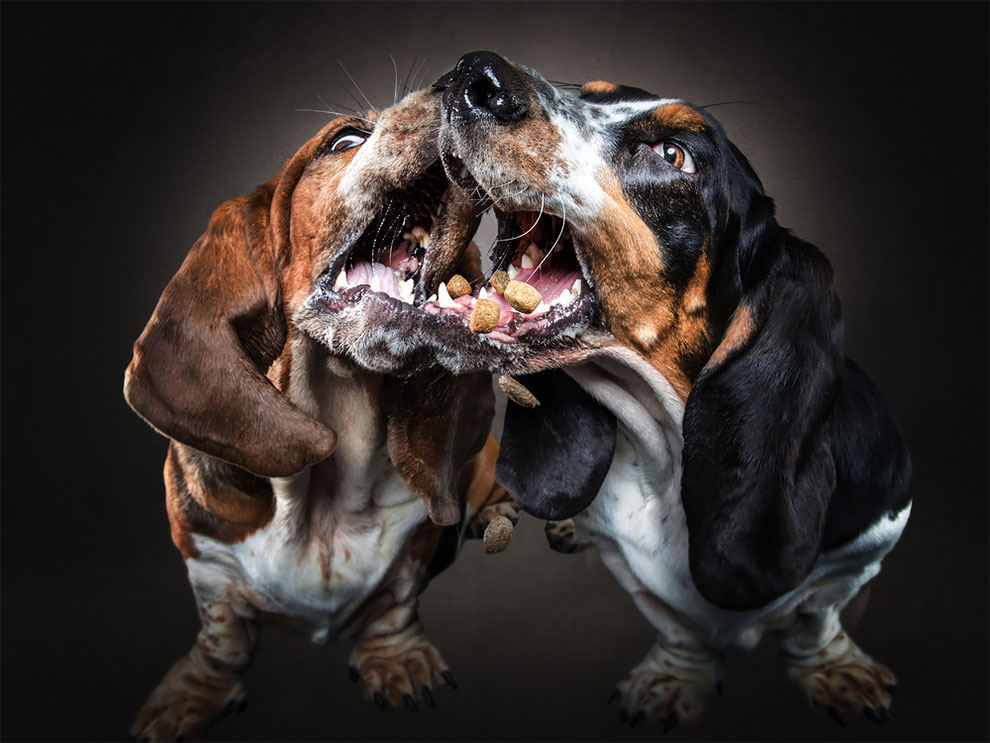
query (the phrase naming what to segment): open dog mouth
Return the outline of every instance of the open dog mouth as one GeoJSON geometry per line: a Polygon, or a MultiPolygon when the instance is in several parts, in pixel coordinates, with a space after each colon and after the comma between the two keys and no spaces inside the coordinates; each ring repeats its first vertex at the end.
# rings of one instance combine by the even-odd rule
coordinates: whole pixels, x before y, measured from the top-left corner
{"type": "Polygon", "coordinates": [[[422,307],[429,288],[426,284],[427,250],[441,223],[449,184],[441,167],[437,164],[430,168],[412,186],[392,192],[385,200],[382,207],[350,249],[337,256],[317,282],[320,304],[325,311],[337,312],[357,304],[370,293],[379,295],[379,299],[390,299],[397,309],[403,307],[422,307]]]}
{"type": "Polygon", "coordinates": [[[471,286],[456,276],[440,284],[437,292],[423,307],[427,313],[457,320],[471,331],[501,343],[512,343],[577,332],[595,323],[598,313],[598,303],[582,271],[574,246],[573,236],[559,217],[533,211],[498,212],[498,236],[489,252],[492,268],[488,277],[471,286]]]}

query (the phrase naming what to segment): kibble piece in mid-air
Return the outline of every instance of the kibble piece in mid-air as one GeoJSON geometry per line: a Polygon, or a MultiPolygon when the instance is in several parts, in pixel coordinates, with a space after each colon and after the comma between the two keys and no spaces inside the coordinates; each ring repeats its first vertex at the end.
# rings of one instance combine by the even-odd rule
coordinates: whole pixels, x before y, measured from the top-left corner
{"type": "Polygon", "coordinates": [[[537,398],[522,384],[510,376],[506,375],[501,375],[498,380],[499,386],[509,399],[523,407],[534,408],[540,404],[537,398]]]}

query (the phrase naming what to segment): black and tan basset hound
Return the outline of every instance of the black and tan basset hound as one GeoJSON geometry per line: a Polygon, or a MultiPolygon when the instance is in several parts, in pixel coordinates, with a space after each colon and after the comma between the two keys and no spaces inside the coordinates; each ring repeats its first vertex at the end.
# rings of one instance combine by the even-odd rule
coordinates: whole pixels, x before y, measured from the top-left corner
{"type": "Polygon", "coordinates": [[[574,91],[557,89],[535,72],[489,52],[467,54],[433,88],[444,97],[439,146],[446,171],[463,192],[493,207],[501,225],[492,255],[492,283],[404,329],[453,372],[487,370],[514,373],[541,404],[534,408],[509,405],[496,476],[526,511],[550,520],[573,519],[658,633],[657,643],[617,687],[622,719],[636,724],[648,716],[668,727],[699,718],[707,693],[720,687],[726,653],[751,649],[769,632],[777,638],[790,675],[817,710],[837,718],[861,713],[878,722],[887,716],[894,675],[856,646],[841,624],[840,613],[878,572],[881,560],[898,540],[910,513],[910,459],[899,429],[878,389],[844,351],[842,321],[829,262],[820,251],[777,225],[772,202],[746,159],[707,112],[684,101],[598,81],[574,91]],[[497,303],[500,317],[490,332],[472,332],[471,316],[482,301],[497,303]],[[536,288],[539,304],[516,301],[536,288]]]}
{"type": "Polygon", "coordinates": [[[445,179],[436,147],[440,96],[427,90],[381,113],[334,119],[289,159],[275,178],[252,193],[221,205],[163,294],[138,342],[125,378],[125,398],[152,426],[171,439],[165,466],[167,506],[174,541],[185,559],[203,627],[193,647],[165,676],[138,714],[131,733],[145,740],[197,739],[217,719],[245,702],[241,674],[251,663],[263,622],[292,626],[320,642],[337,637],[352,641],[351,672],[378,706],[432,704],[439,684],[454,685],[453,677],[418,620],[417,599],[426,582],[452,560],[463,535],[512,510],[494,479],[496,446],[489,433],[494,406],[488,373],[453,376],[417,357],[415,365],[396,361],[374,331],[407,312],[421,314],[424,301],[455,268],[469,278],[479,273],[478,251],[465,248],[476,223],[475,206],[445,179]],[[318,332],[319,340],[299,328],[302,321],[318,332]]]}

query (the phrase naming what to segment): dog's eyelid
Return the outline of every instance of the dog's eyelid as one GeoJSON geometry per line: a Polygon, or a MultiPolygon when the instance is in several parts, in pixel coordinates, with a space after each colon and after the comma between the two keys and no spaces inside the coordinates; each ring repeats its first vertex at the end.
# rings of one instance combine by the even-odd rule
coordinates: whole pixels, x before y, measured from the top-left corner
{"type": "Polygon", "coordinates": [[[324,152],[335,154],[359,147],[371,136],[372,132],[368,130],[355,126],[349,126],[342,129],[326,140],[323,148],[324,152]]]}

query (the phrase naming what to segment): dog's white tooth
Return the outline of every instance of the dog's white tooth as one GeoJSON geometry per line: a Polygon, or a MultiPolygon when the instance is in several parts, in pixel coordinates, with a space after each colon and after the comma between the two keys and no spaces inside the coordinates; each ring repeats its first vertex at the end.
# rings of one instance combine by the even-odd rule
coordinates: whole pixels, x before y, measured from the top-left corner
{"type": "Polygon", "coordinates": [[[334,289],[346,289],[348,285],[347,282],[346,270],[341,270],[339,274],[338,274],[334,283],[334,289]]]}
{"type": "Polygon", "coordinates": [[[570,289],[564,289],[551,303],[551,305],[567,306],[573,301],[574,297],[570,289]]]}
{"type": "Polygon", "coordinates": [[[489,295],[487,291],[484,287],[482,287],[479,292],[478,299],[487,299],[489,295]]]}
{"type": "Polygon", "coordinates": [[[438,297],[437,294],[433,294],[425,301],[430,302],[436,303],[438,301],[438,297]]]}
{"type": "Polygon", "coordinates": [[[414,301],[414,282],[412,278],[403,281],[399,281],[400,296],[400,300],[408,304],[412,304],[414,301]]]}
{"type": "Polygon", "coordinates": [[[515,265],[510,263],[507,270],[507,273],[511,281],[517,277],[520,271],[515,265]]]}
{"type": "Polygon", "coordinates": [[[576,279],[573,284],[570,291],[575,295],[581,294],[582,289],[582,279],[576,279]]]}
{"type": "Polygon", "coordinates": [[[428,247],[430,239],[428,231],[420,226],[414,226],[411,231],[412,239],[416,240],[424,249],[428,247]]]}
{"type": "Polygon", "coordinates": [[[529,314],[534,315],[542,315],[547,313],[551,309],[546,303],[541,300],[535,309],[529,314]]]}
{"type": "Polygon", "coordinates": [[[535,268],[536,264],[532,258],[527,253],[522,256],[521,261],[521,265],[522,269],[530,269],[535,268]]]}
{"type": "Polygon", "coordinates": [[[544,259],[545,255],[544,251],[542,251],[536,243],[531,241],[527,247],[525,253],[534,263],[538,263],[544,259]]]}
{"type": "Polygon", "coordinates": [[[458,306],[450,296],[445,283],[440,283],[438,290],[438,294],[439,298],[438,303],[441,308],[456,308],[458,306]]]}

